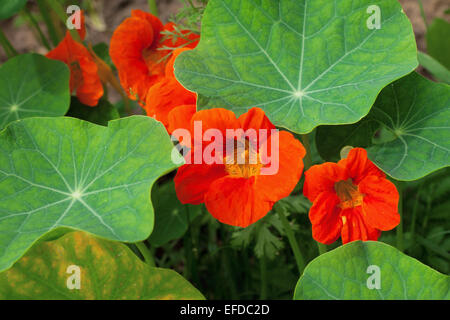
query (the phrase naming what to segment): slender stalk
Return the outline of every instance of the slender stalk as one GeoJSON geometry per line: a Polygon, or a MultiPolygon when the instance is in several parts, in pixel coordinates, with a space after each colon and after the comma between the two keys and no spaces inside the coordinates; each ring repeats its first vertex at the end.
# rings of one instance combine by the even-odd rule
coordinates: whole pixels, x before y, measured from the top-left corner
{"type": "Polygon", "coordinates": [[[148,0],[148,2],[150,13],[151,13],[156,16],[158,16],[158,10],[157,5],[155,0],[148,0]]]}
{"type": "Polygon", "coordinates": [[[14,48],[6,36],[0,28],[0,43],[9,59],[17,55],[18,53],[14,48]]]}
{"type": "MultiPolygon", "coordinates": [[[[60,20],[65,27],[67,19],[68,18],[64,9],[60,3],[56,0],[47,0],[48,5],[51,7],[52,11],[54,14],[54,21],[55,19],[57,24],[57,20],[60,20]]],[[[81,40],[77,30],[73,29],[69,31],[73,39],[78,42],[81,42],[81,40]]]]}
{"type": "Polygon", "coordinates": [[[293,251],[296,262],[299,273],[301,275],[305,267],[305,261],[298,244],[294,236],[293,230],[292,229],[287,219],[285,214],[285,210],[281,205],[277,204],[275,204],[274,208],[277,213],[279,216],[288,239],[292,250],[293,251]]]}
{"type": "Polygon", "coordinates": [[[420,8],[420,12],[423,20],[426,27],[427,30],[428,28],[428,24],[425,13],[422,1],[420,0],[418,0],[418,3],[420,8]]]}
{"type": "Polygon", "coordinates": [[[312,165],[311,150],[308,133],[303,135],[301,135],[301,139],[304,147],[305,147],[306,153],[304,160],[304,171],[308,170],[311,166],[312,165]]]}
{"type": "Polygon", "coordinates": [[[397,228],[397,248],[398,250],[403,252],[404,250],[404,245],[403,224],[403,216],[402,212],[403,208],[403,192],[402,188],[403,188],[402,184],[400,182],[396,182],[396,184],[399,195],[398,211],[400,216],[400,222],[397,228]]]}
{"type": "Polygon", "coordinates": [[[31,25],[35,30],[39,36],[40,39],[42,44],[49,50],[51,49],[50,45],[42,31],[38,23],[34,17],[31,13],[27,6],[25,6],[23,12],[25,13],[24,14],[29,21],[31,25]]]}
{"type": "Polygon", "coordinates": [[[264,300],[267,299],[267,283],[268,285],[267,276],[267,260],[265,256],[262,256],[260,259],[260,273],[261,281],[260,296],[260,300],[264,300]]]}
{"type": "Polygon", "coordinates": [[[185,205],[186,215],[187,213],[188,229],[183,239],[184,248],[186,260],[186,266],[184,275],[188,279],[192,279],[193,283],[198,283],[199,279],[198,278],[197,265],[193,249],[192,233],[190,223],[191,225],[190,217],[190,213],[188,205],[185,205]]]}
{"type": "Polygon", "coordinates": [[[49,36],[54,46],[58,45],[60,38],[51,18],[48,7],[44,0],[36,0],[40,12],[45,24],[46,24],[49,36]]]}
{"type": "Polygon", "coordinates": [[[318,252],[319,250],[319,255],[320,255],[327,252],[327,247],[326,245],[319,242],[317,242],[318,252]]]}
{"type": "Polygon", "coordinates": [[[420,199],[420,196],[422,191],[423,183],[421,183],[416,195],[413,208],[411,226],[410,228],[411,240],[414,241],[415,233],[416,220],[418,207],[420,199]]]}
{"type": "Polygon", "coordinates": [[[144,242],[139,242],[135,244],[138,249],[144,258],[145,262],[151,267],[155,267],[156,266],[155,263],[153,256],[149,249],[144,242]]]}

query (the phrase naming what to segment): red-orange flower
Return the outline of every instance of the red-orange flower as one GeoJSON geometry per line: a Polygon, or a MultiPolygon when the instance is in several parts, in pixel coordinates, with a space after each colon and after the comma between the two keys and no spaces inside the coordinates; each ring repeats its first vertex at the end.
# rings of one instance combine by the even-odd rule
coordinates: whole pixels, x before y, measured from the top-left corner
{"type": "MultiPolygon", "coordinates": [[[[196,105],[196,94],[184,88],[175,77],[174,72],[174,64],[175,60],[181,52],[191,49],[185,48],[174,50],[172,57],[168,62],[165,69],[165,76],[160,79],[157,83],[150,87],[147,95],[147,99],[145,104],[145,108],[148,115],[163,123],[170,133],[178,126],[175,126],[171,131],[169,128],[169,114],[174,108],[185,105],[196,105]]],[[[192,107],[187,109],[187,115],[183,115],[184,119],[188,116],[192,115],[192,107]]],[[[183,108],[177,110],[178,114],[184,110],[186,110],[183,108]]],[[[173,122],[172,127],[175,125],[173,122]]]]}
{"type": "MultiPolygon", "coordinates": [[[[98,74],[98,68],[93,58],[86,47],[73,39],[69,31],[67,31],[63,40],[54,49],[47,53],[48,58],[61,61],[67,64],[70,69],[70,88],[71,92],[76,90],[76,94],[81,103],[90,106],[95,106],[98,104],[98,100],[103,96],[103,87],[98,74]]],[[[81,14],[82,27],[79,31],[80,38],[83,40],[85,36],[84,21],[84,16],[81,14]]]]}
{"type": "MultiPolygon", "coordinates": [[[[265,216],[271,209],[274,203],[290,194],[298,182],[302,173],[305,150],[300,142],[293,137],[288,131],[271,131],[276,129],[260,108],[254,108],[237,118],[232,111],[221,109],[204,110],[195,113],[191,120],[191,132],[195,132],[195,122],[200,120],[203,132],[216,128],[221,133],[223,149],[215,152],[214,156],[223,159],[222,163],[202,164],[185,164],[178,171],[174,180],[177,195],[181,202],[195,204],[205,203],[208,210],[214,217],[223,223],[236,226],[246,227],[265,216]],[[245,135],[234,139],[235,145],[233,155],[226,152],[227,138],[227,129],[242,129],[244,133],[251,129],[260,134],[263,129],[267,130],[267,139],[256,142],[252,139],[248,139],[245,135]],[[273,157],[269,162],[269,157],[274,156],[271,144],[278,139],[278,147],[275,151],[279,154],[278,170],[271,175],[267,174],[263,175],[261,171],[274,163],[273,157]],[[256,161],[251,162],[252,156],[256,161]]],[[[216,139],[212,142],[194,143],[194,147],[186,156],[187,160],[199,150],[203,153],[216,139]]]]}
{"type": "Polygon", "coordinates": [[[114,32],[110,45],[110,55],[113,62],[118,70],[121,84],[131,99],[139,98],[140,103],[147,101],[148,90],[165,75],[165,65],[168,59],[163,59],[171,54],[176,47],[184,46],[190,48],[197,46],[199,36],[187,31],[180,31],[185,37],[179,37],[175,43],[173,43],[173,37],[162,34],[163,31],[174,31],[174,23],[169,23],[164,26],[158,18],[149,13],[144,12],[140,10],[132,10],[131,16],[123,21],[114,32]]]}
{"type": "Polygon", "coordinates": [[[368,159],[366,150],[359,148],[352,148],[345,159],[341,160],[337,163],[327,163],[313,166],[305,172],[304,194],[313,204],[308,215],[312,224],[313,239],[325,244],[331,244],[341,236],[343,243],[359,240],[377,240],[382,231],[391,230],[399,224],[400,218],[397,210],[399,195],[393,183],[386,179],[385,174],[368,159]]]}

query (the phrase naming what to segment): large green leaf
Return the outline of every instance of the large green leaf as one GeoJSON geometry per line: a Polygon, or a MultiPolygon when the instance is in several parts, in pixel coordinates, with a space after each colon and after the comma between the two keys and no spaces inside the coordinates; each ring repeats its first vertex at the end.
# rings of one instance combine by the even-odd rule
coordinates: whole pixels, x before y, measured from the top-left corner
{"type": "Polygon", "coordinates": [[[201,211],[201,206],[196,206],[187,204],[183,205],[178,199],[175,191],[175,187],[173,181],[160,185],[156,185],[152,190],[152,202],[154,206],[155,216],[155,224],[154,229],[149,239],[150,243],[154,246],[160,246],[170,241],[178,238],[184,235],[188,228],[190,223],[201,211]]]}
{"type": "Polygon", "coordinates": [[[374,299],[390,300],[397,299],[450,299],[450,278],[434,270],[388,245],[380,242],[366,241],[368,242],[355,241],[320,256],[311,262],[305,269],[296,287],[293,299],[361,299],[365,300],[374,299]],[[374,270],[377,266],[379,270],[380,288],[369,289],[368,282],[372,285],[373,278],[368,278],[375,275],[374,270]]]}
{"type": "Polygon", "coordinates": [[[110,121],[108,128],[73,118],[31,118],[12,123],[0,135],[0,271],[9,268],[37,240],[45,234],[59,227],[64,227],[86,231],[105,238],[129,242],[139,241],[147,238],[152,231],[154,217],[150,197],[150,188],[159,177],[177,167],[171,160],[172,144],[163,126],[155,120],[141,115],[110,121]]]}
{"type": "Polygon", "coordinates": [[[369,29],[367,21],[373,22],[367,9],[375,2],[366,0],[282,0],[270,1],[210,0],[203,17],[201,40],[196,49],[182,53],[175,63],[175,73],[180,82],[189,89],[200,94],[198,105],[200,109],[221,107],[230,109],[239,115],[253,107],[262,107],[273,123],[299,133],[307,133],[320,124],[339,124],[356,122],[367,114],[381,89],[391,82],[412,71],[417,65],[417,52],[411,25],[397,0],[375,1],[381,12],[381,29],[369,29]]]}
{"type": "Polygon", "coordinates": [[[371,160],[386,173],[398,180],[416,180],[440,168],[450,165],[449,153],[450,149],[450,89],[448,85],[431,82],[414,72],[385,88],[380,95],[368,116],[354,125],[318,127],[316,141],[319,153],[327,160],[336,160],[342,147],[346,145],[366,147],[371,160]]]}
{"type": "Polygon", "coordinates": [[[39,243],[35,246],[19,261],[10,270],[0,273],[0,299],[100,299],[104,300],[119,299],[153,299],[204,299],[201,293],[177,273],[168,269],[152,268],[138,259],[126,245],[96,238],[83,232],[72,232],[57,240],[39,243]],[[80,271],[80,289],[68,289],[67,282],[72,283],[72,274],[66,272],[70,266],[78,266],[80,271]]]}
{"type": "Polygon", "coordinates": [[[63,116],[68,110],[70,103],[69,78],[70,74],[68,67],[62,62],[49,59],[43,56],[36,54],[26,54],[15,57],[9,60],[0,67],[0,130],[4,128],[8,123],[23,118],[39,116],[63,116]]]}
{"type": "Polygon", "coordinates": [[[427,50],[428,54],[436,59],[448,69],[450,69],[450,41],[448,40],[450,37],[450,23],[442,19],[437,18],[433,20],[427,31],[426,37],[427,43],[427,50]]]}
{"type": "Polygon", "coordinates": [[[27,1],[28,0],[6,0],[8,1],[3,1],[0,5],[0,20],[8,18],[12,16],[18,12],[23,8],[27,1]]]}

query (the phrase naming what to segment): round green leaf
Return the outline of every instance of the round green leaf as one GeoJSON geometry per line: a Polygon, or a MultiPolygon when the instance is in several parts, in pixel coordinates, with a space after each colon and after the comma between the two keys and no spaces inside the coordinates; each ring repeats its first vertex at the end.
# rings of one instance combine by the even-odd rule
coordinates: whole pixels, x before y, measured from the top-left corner
{"type": "Polygon", "coordinates": [[[177,239],[183,236],[187,230],[190,222],[200,213],[202,207],[187,204],[183,205],[178,199],[175,191],[175,187],[173,181],[171,181],[162,185],[157,185],[152,188],[152,202],[154,206],[155,216],[155,224],[154,229],[148,241],[154,246],[160,246],[172,240],[177,239]]]}
{"type": "Polygon", "coordinates": [[[376,299],[387,300],[406,299],[410,300],[421,299],[450,299],[450,278],[436,271],[390,246],[380,242],[366,241],[368,242],[357,241],[352,242],[320,256],[312,261],[305,269],[297,284],[293,299],[346,299],[367,300],[376,299]],[[377,287],[377,276],[381,286],[377,287]]]}
{"type": "Polygon", "coordinates": [[[448,85],[431,82],[414,72],[383,89],[369,115],[355,125],[318,127],[316,141],[319,153],[327,160],[335,160],[343,146],[366,147],[370,158],[378,167],[397,180],[415,180],[441,168],[450,165],[449,153],[450,149],[450,89],[448,85]]]}
{"type": "Polygon", "coordinates": [[[70,108],[66,116],[68,116],[84,120],[100,125],[107,126],[108,122],[112,120],[120,118],[119,112],[112,104],[107,101],[103,99],[99,100],[98,106],[93,107],[87,106],[81,103],[76,97],[72,97],[71,100],[70,108]]]}
{"type": "Polygon", "coordinates": [[[141,116],[135,116],[109,122],[108,128],[72,118],[31,118],[11,123],[0,135],[0,271],[9,268],[35,241],[56,228],[63,227],[87,231],[104,238],[128,242],[136,242],[147,238],[152,231],[154,217],[150,197],[150,188],[159,177],[178,167],[171,161],[172,144],[162,124],[149,117],[141,116]]]}
{"type": "Polygon", "coordinates": [[[252,107],[261,107],[273,123],[299,133],[307,133],[320,124],[334,124],[353,123],[366,115],[381,89],[389,83],[414,70],[417,65],[417,52],[412,27],[397,0],[385,0],[375,2],[381,14],[380,29],[372,28],[373,16],[373,3],[363,0],[288,0],[264,1],[210,0],[203,17],[201,40],[196,49],[182,53],[175,63],[175,73],[178,80],[189,89],[199,94],[198,108],[202,109],[209,108],[228,108],[238,114],[242,114],[252,107]]]}
{"type": "Polygon", "coordinates": [[[82,232],[72,232],[57,240],[49,242],[42,242],[36,245],[19,261],[10,270],[0,273],[0,299],[37,299],[41,300],[60,299],[118,300],[127,299],[133,300],[180,299],[204,299],[201,293],[176,272],[171,270],[151,267],[139,260],[126,245],[120,243],[102,240],[82,232]],[[79,289],[77,289],[75,279],[77,266],[79,271],[79,289]]]}
{"type": "Polygon", "coordinates": [[[69,80],[70,74],[69,69],[63,62],[52,60],[37,54],[20,55],[9,60],[0,67],[0,130],[4,128],[8,123],[20,119],[39,116],[63,116],[69,108],[70,102],[69,80]]]}
{"type": "Polygon", "coordinates": [[[5,1],[2,1],[2,3],[0,6],[0,20],[9,18],[18,12],[23,8],[27,1],[28,0],[9,0],[5,1]]]}

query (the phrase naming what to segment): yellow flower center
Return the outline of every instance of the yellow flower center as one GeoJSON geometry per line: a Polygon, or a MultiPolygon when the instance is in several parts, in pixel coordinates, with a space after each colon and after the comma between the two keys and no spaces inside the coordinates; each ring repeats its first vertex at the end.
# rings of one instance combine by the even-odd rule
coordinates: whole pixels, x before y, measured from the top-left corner
{"type": "Polygon", "coordinates": [[[225,165],[225,169],[230,176],[237,177],[249,178],[260,174],[260,170],[263,165],[260,160],[259,154],[257,152],[251,145],[246,138],[244,142],[237,141],[234,146],[234,150],[233,154],[225,157],[224,160],[225,165]]]}
{"type": "Polygon", "coordinates": [[[342,180],[335,183],[334,187],[337,194],[341,202],[340,201],[339,208],[344,209],[353,208],[362,205],[363,199],[363,194],[359,192],[358,186],[354,185],[351,178],[346,180],[342,180]]]}

